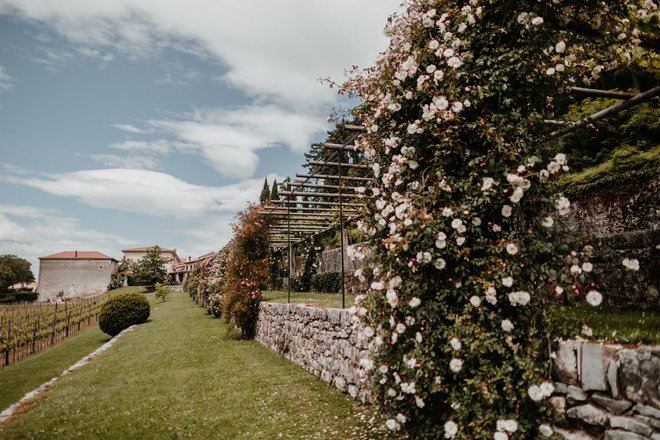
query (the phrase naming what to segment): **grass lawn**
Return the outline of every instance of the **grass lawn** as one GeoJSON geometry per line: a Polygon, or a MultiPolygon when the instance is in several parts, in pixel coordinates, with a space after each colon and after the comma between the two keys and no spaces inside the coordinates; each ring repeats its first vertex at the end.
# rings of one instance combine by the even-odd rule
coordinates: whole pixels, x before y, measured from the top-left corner
{"type": "Polygon", "coordinates": [[[587,324],[593,331],[593,336],[588,339],[634,344],[639,343],[654,345],[660,343],[660,311],[632,311],[616,309],[602,305],[598,307],[592,307],[588,305],[579,305],[570,307],[560,307],[561,315],[566,318],[579,332],[583,322],[587,324]]]}
{"type": "Polygon", "coordinates": [[[255,439],[335,439],[386,438],[385,434],[375,429],[367,422],[375,413],[373,407],[363,406],[254,341],[241,341],[229,332],[223,320],[212,319],[185,294],[172,293],[166,302],[153,302],[151,319],[122,337],[116,345],[84,367],[63,378],[41,397],[0,427],[0,439],[38,438],[49,439],[90,438],[98,439],[189,438],[255,439]]]}
{"type": "MultiPolygon", "coordinates": [[[[327,293],[305,292],[295,292],[291,291],[291,303],[302,303],[310,305],[326,307],[334,307],[341,308],[342,304],[342,300],[341,293],[327,293]]],[[[263,300],[267,302],[271,302],[286,303],[288,298],[287,291],[263,291],[263,300]]],[[[346,293],[345,304],[347,308],[351,306],[355,299],[355,295],[347,294],[346,293]]]]}

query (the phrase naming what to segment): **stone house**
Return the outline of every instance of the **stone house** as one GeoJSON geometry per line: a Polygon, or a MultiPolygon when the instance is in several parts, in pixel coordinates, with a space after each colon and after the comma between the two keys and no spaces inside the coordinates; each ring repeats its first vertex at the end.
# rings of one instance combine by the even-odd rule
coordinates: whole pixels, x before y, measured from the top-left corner
{"type": "MultiPolygon", "coordinates": [[[[177,254],[176,249],[171,249],[159,247],[160,251],[160,256],[168,260],[168,262],[164,265],[167,272],[169,274],[174,272],[173,268],[181,265],[182,261],[177,254]]],[[[152,250],[157,246],[152,246],[148,247],[143,247],[127,249],[122,250],[123,255],[128,261],[135,262],[141,260],[146,255],[148,251],[152,250]]]]}
{"type": "Polygon", "coordinates": [[[52,299],[57,297],[59,292],[64,292],[64,297],[87,296],[105,292],[113,274],[117,273],[118,267],[118,260],[97,251],[65,251],[40,258],[38,291],[40,300],[52,299]]]}

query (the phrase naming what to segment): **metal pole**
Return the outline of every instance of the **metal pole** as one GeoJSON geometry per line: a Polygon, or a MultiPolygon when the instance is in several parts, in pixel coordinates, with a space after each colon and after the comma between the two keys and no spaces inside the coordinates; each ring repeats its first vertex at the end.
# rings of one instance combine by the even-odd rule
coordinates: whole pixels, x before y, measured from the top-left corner
{"type": "Polygon", "coordinates": [[[338,165],[338,186],[340,218],[340,248],[341,270],[341,279],[342,301],[342,308],[345,308],[345,286],[344,282],[345,278],[344,255],[344,230],[343,207],[342,194],[341,163],[338,157],[337,167],[338,165]]]}
{"type": "Polygon", "coordinates": [[[290,220],[290,204],[288,203],[290,200],[290,196],[287,196],[287,239],[289,255],[288,262],[289,269],[288,272],[288,281],[287,285],[288,293],[287,297],[288,299],[288,303],[290,303],[291,297],[292,267],[292,247],[291,243],[290,220]]]}

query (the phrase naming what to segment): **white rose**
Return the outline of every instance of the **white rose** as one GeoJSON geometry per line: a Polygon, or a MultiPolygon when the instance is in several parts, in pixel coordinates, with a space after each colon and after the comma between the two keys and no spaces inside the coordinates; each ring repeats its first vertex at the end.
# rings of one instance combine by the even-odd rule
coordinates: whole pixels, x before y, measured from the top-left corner
{"type": "Polygon", "coordinates": [[[592,290],[587,293],[586,297],[586,301],[592,306],[599,306],[602,302],[602,298],[603,300],[601,293],[595,290],[592,290]]]}

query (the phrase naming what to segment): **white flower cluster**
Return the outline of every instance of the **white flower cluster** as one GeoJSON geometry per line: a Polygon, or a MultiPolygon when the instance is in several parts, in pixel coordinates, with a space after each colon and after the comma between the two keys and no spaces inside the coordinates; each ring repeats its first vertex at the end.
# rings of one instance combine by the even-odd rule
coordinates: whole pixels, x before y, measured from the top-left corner
{"type": "Polygon", "coordinates": [[[539,401],[550,396],[554,391],[554,385],[550,382],[543,382],[540,386],[535,384],[529,387],[528,392],[528,396],[534,401],[539,401]]]}
{"type": "Polygon", "coordinates": [[[509,438],[509,434],[512,434],[518,430],[518,422],[513,419],[502,419],[496,421],[496,432],[494,435],[494,440],[506,440],[509,438]]]}

